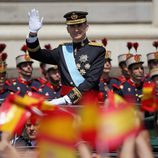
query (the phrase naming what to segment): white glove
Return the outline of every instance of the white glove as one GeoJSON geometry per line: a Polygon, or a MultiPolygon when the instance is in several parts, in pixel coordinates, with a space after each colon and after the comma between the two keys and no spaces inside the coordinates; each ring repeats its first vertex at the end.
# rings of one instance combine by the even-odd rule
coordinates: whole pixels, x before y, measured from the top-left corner
{"type": "Polygon", "coordinates": [[[40,19],[38,10],[34,9],[32,9],[31,12],[28,12],[29,22],[29,31],[33,33],[37,33],[40,28],[42,27],[43,23],[43,17],[40,19]]]}
{"type": "Polygon", "coordinates": [[[70,99],[67,95],[64,96],[57,99],[54,99],[48,102],[54,105],[59,105],[72,104],[71,100],[70,99]]]}

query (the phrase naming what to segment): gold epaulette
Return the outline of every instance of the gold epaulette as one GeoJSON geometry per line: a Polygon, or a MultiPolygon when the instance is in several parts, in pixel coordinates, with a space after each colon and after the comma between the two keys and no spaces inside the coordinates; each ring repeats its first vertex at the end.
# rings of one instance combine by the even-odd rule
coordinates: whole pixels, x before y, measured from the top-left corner
{"type": "Polygon", "coordinates": [[[103,44],[95,42],[91,42],[87,44],[90,44],[88,45],[97,46],[103,46],[103,44]]]}

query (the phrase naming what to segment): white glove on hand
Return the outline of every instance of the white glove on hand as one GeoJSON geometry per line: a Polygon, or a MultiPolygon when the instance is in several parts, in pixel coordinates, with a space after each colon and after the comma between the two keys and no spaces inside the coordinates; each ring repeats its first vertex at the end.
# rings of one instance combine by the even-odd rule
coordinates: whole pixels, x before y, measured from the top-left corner
{"type": "Polygon", "coordinates": [[[37,33],[40,28],[42,27],[43,23],[43,16],[40,21],[40,19],[38,10],[34,9],[32,9],[31,12],[28,12],[29,22],[29,31],[33,33],[37,33]]]}
{"type": "Polygon", "coordinates": [[[63,97],[61,97],[57,99],[54,99],[48,102],[54,105],[59,105],[72,104],[70,98],[66,95],[63,97]]]}

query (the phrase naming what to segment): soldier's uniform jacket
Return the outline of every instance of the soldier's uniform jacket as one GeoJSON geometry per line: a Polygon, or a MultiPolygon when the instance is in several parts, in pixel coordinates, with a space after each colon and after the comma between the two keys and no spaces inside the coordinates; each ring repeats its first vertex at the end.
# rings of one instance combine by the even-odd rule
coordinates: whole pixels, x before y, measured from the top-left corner
{"type": "Polygon", "coordinates": [[[127,100],[128,101],[134,102],[136,103],[140,103],[142,95],[143,82],[142,81],[140,85],[136,85],[131,79],[128,79],[128,80],[120,84],[119,89],[115,91],[117,93],[127,100]]]}
{"type": "Polygon", "coordinates": [[[104,100],[105,100],[107,96],[107,92],[108,90],[112,90],[113,92],[114,89],[118,89],[120,84],[120,83],[119,79],[112,77],[111,76],[108,80],[105,79],[101,79],[99,85],[99,89],[100,87],[99,91],[102,92],[103,92],[104,96],[104,100]]]}
{"type": "Polygon", "coordinates": [[[5,82],[4,88],[1,90],[0,91],[0,104],[3,102],[6,97],[10,94],[14,94],[15,92],[10,86],[10,84],[8,80],[5,82]]]}
{"type": "Polygon", "coordinates": [[[45,85],[48,81],[44,79],[41,77],[37,78],[36,78],[32,80],[32,85],[31,83],[32,87],[32,90],[36,92],[38,92],[39,88],[43,85],[45,85]]]}
{"type": "Polygon", "coordinates": [[[17,79],[11,79],[10,82],[10,88],[14,90],[15,92],[21,96],[25,96],[23,95],[30,93],[28,92],[32,92],[32,80],[30,81],[26,81],[22,80],[19,76],[17,79]]]}
{"type": "MultiPolygon", "coordinates": [[[[72,102],[72,103],[76,103],[82,95],[82,92],[85,92],[91,90],[99,90],[99,82],[102,72],[105,60],[105,48],[103,47],[99,44],[95,42],[89,42],[87,38],[81,43],[73,44],[75,62],[79,72],[83,76],[85,80],[78,86],[76,86],[71,77],[68,71],[68,70],[64,57],[62,49],[62,45],[60,45],[56,48],[52,50],[49,50],[41,49],[39,43],[38,39],[34,42],[33,43],[29,43],[29,39],[26,40],[29,52],[30,57],[34,59],[45,63],[58,65],[61,75],[62,85],[67,86],[69,86],[73,87],[73,88],[68,95],[72,102]]],[[[66,43],[68,44],[63,44],[66,45],[72,45],[72,43],[66,43]]]]}
{"type": "Polygon", "coordinates": [[[129,79],[125,79],[127,78],[123,75],[120,75],[118,78],[120,81],[122,83],[128,80],[129,79]]]}
{"type": "Polygon", "coordinates": [[[37,89],[37,93],[38,93],[45,96],[47,100],[50,100],[55,99],[61,97],[61,86],[60,85],[56,86],[52,85],[48,80],[47,83],[40,86],[38,90],[37,89]]]}

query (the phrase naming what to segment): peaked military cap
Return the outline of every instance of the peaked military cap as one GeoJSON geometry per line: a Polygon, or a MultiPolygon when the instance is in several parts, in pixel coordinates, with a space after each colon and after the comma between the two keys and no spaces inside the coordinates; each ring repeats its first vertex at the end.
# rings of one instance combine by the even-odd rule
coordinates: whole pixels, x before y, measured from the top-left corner
{"type": "Polygon", "coordinates": [[[153,68],[150,72],[150,78],[153,78],[154,76],[158,76],[158,68],[153,68]]]}
{"type": "Polygon", "coordinates": [[[80,11],[73,11],[66,13],[64,16],[65,19],[66,17],[66,24],[69,25],[73,25],[83,23],[87,21],[86,17],[88,14],[88,12],[80,11]]]}
{"type": "Polygon", "coordinates": [[[47,71],[51,69],[56,70],[58,69],[58,66],[57,65],[47,64],[46,63],[45,70],[47,71]]]}
{"type": "Polygon", "coordinates": [[[142,55],[138,54],[134,54],[136,55],[132,55],[127,58],[126,63],[126,64],[129,69],[129,66],[134,64],[141,63],[143,64],[144,62],[142,60],[142,55]]]}
{"type": "Polygon", "coordinates": [[[152,60],[156,60],[154,59],[158,60],[158,52],[150,52],[152,53],[148,53],[147,56],[147,60],[148,62],[152,60]]]}
{"type": "Polygon", "coordinates": [[[119,64],[123,62],[126,62],[127,58],[128,58],[133,54],[127,53],[125,54],[121,54],[118,56],[118,60],[119,64]]]}
{"type": "Polygon", "coordinates": [[[33,60],[26,54],[22,55],[20,55],[16,57],[16,66],[17,66],[22,63],[27,63],[25,62],[33,63],[33,60]]]}

